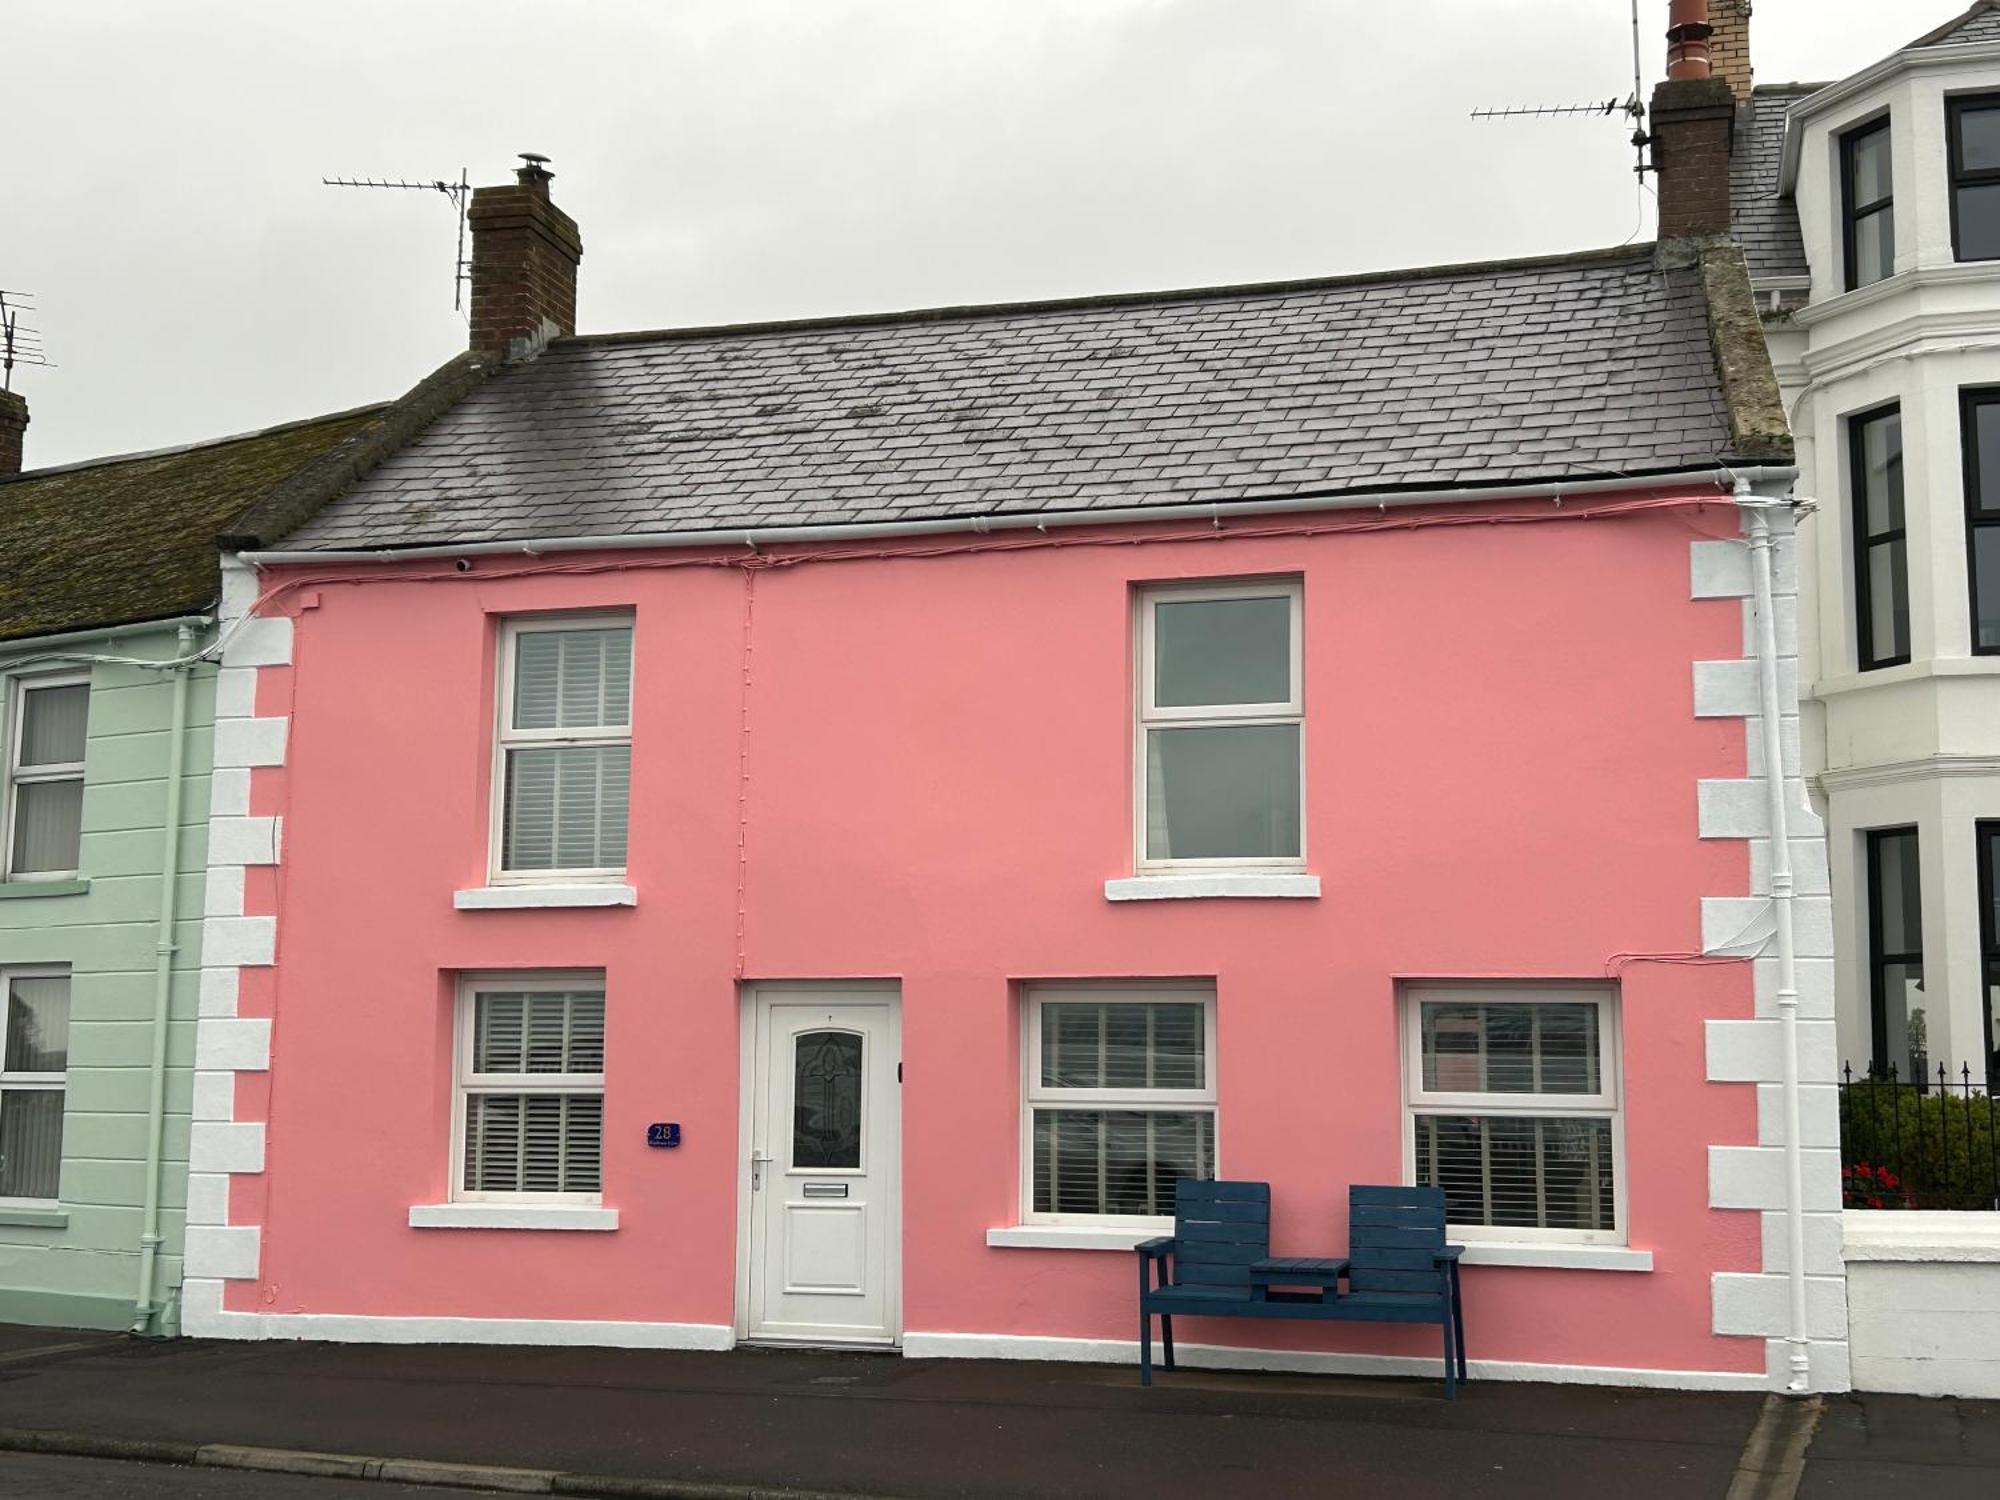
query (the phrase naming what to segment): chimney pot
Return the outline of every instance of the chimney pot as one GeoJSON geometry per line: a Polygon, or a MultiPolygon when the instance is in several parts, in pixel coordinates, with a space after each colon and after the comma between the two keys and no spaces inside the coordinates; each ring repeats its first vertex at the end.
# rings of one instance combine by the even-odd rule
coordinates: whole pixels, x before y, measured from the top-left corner
{"type": "Polygon", "coordinates": [[[1709,0],[1671,0],[1670,23],[1668,31],[1667,78],[1674,81],[1705,79],[1712,75],[1711,38],[1713,28],[1710,22],[1709,0]]]}
{"type": "Polygon", "coordinates": [[[29,422],[28,403],[20,394],[9,390],[0,390],[0,479],[19,473],[23,465],[23,447],[25,430],[29,422]]]}

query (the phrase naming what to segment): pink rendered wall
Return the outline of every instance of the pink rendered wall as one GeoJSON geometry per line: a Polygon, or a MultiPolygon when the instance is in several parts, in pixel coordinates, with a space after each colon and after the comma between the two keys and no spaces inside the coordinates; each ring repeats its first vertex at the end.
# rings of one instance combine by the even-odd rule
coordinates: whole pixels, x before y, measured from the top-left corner
{"type": "MultiPolygon", "coordinates": [[[[268,1173],[236,1180],[232,1221],[265,1224],[261,1282],[230,1284],[231,1308],[282,1312],[731,1323],[733,1319],[738,1155],[738,979],[882,977],[901,982],[905,1052],[904,1321],[907,1330],[1132,1338],[1134,1269],[1130,1254],[987,1248],[985,1230],[1017,1221],[1017,985],[1033,978],[1213,976],[1218,997],[1221,1173],[1272,1181],[1277,1253],[1338,1253],[1349,1181],[1396,1181],[1401,1173],[1396,981],[1427,976],[1603,978],[1612,955],[1698,949],[1699,898],[1747,890],[1745,847],[1696,839],[1696,780],[1744,774],[1742,724],[1691,716],[1691,662],[1742,654],[1738,604],[1689,601],[1689,541],[1734,532],[1724,505],[1591,521],[1095,546],[801,565],[755,575],[741,955],[737,863],[746,583],[738,568],[685,566],[535,574],[519,559],[485,559],[471,578],[429,564],[427,581],[312,582],[276,606],[297,613],[295,664],[260,683],[260,712],[293,714],[287,767],[258,774],[253,811],[285,815],[284,866],[251,887],[251,910],[279,912],[278,969],[245,979],[243,1012],[277,1016],[269,1088],[245,1085],[238,1118],[268,1118],[268,1173]],[[1101,882],[1130,871],[1130,588],[1136,581],[1289,573],[1304,577],[1309,863],[1325,890],[1317,901],[1106,902],[1101,882]],[[451,892],[484,883],[494,620],[508,613],[607,606],[637,612],[630,910],[454,912],[451,892]],[[608,987],[606,1201],[622,1213],[614,1234],[410,1230],[406,1208],[446,1197],[450,973],[516,967],[603,967],[608,987]],[[646,1150],[645,1123],[682,1122],[679,1151],[646,1150]]],[[[1751,1013],[1748,966],[1636,963],[1622,970],[1631,1243],[1656,1253],[1652,1274],[1472,1267],[1467,1288],[1474,1357],[1675,1369],[1761,1370],[1763,1343],[1709,1334],[1709,1273],[1756,1267],[1758,1217],[1707,1208],[1706,1146],[1755,1141],[1754,1091],[1704,1082],[1703,1019],[1751,1013]]],[[[1186,1341],[1430,1353],[1435,1331],[1193,1321],[1186,1341]]]]}

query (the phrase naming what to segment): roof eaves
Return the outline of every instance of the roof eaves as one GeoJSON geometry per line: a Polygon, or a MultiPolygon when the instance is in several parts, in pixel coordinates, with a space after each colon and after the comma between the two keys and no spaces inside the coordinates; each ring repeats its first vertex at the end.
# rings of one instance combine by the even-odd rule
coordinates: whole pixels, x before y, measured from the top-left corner
{"type": "Polygon", "coordinates": [[[377,419],[314,457],[254,503],[217,540],[222,549],[234,551],[267,546],[296,529],[393,453],[410,443],[444,413],[485,382],[492,367],[472,353],[463,353],[453,358],[398,399],[383,406],[377,419]]]}

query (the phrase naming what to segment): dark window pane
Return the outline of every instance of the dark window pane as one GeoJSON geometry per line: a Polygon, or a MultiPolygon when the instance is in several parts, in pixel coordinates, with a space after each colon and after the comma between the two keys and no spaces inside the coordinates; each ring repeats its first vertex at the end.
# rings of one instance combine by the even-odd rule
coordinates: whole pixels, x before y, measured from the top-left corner
{"type": "Polygon", "coordinates": [[[1188,1003],[1115,1003],[1061,1002],[1042,1005],[1041,1084],[1053,1088],[1202,1088],[1205,1081],[1205,1046],[1204,1007],[1188,1003]]]}
{"type": "Polygon", "coordinates": [[[1910,656],[1906,543],[1901,539],[1871,547],[1867,558],[1869,581],[1869,616],[1868,660],[1877,663],[1910,656]]]}
{"type": "Polygon", "coordinates": [[[795,1047],[793,1168],[810,1170],[855,1169],[860,1167],[863,1063],[863,1038],[850,1032],[813,1032],[798,1036],[795,1047]]]}
{"type": "Polygon", "coordinates": [[[1892,208],[1884,207],[1857,218],[1854,228],[1853,284],[1858,288],[1883,279],[1893,272],[1895,255],[1893,213],[1892,208]]]}
{"type": "Polygon", "coordinates": [[[1423,1084],[1426,1091],[1458,1093],[1596,1093],[1599,1089],[1598,1008],[1588,1004],[1523,1002],[1482,1004],[1424,1003],[1421,1013],[1423,1084]]]}
{"type": "Polygon", "coordinates": [[[1979,512],[2000,515],[2000,400],[1982,400],[1972,404],[1969,409],[1970,439],[1974,444],[1974,456],[1977,473],[1977,490],[1971,499],[1979,512]]]}
{"type": "Polygon", "coordinates": [[[1850,137],[1852,199],[1849,210],[1859,209],[1890,196],[1893,188],[1891,152],[1891,132],[1885,128],[1872,130],[1850,137]]]}
{"type": "Polygon", "coordinates": [[[1899,410],[1864,419],[1858,424],[1861,472],[1855,477],[1862,490],[1867,536],[1872,537],[1904,527],[1904,492],[1902,436],[1899,410]]]}
{"type": "Polygon", "coordinates": [[[1954,115],[1959,149],[1959,170],[1966,172],[2000,170],[2000,106],[1961,109],[1954,115]]]}
{"type": "Polygon", "coordinates": [[[70,982],[67,976],[19,976],[10,981],[8,995],[0,998],[5,1010],[4,1050],[0,1052],[0,1071],[12,1073],[62,1073],[66,1070],[70,1004],[70,982]]]}
{"type": "Polygon", "coordinates": [[[1300,851],[1299,728],[1298,724],[1151,729],[1147,735],[1146,852],[1149,859],[1296,857],[1300,851]]]}
{"type": "Polygon", "coordinates": [[[1974,595],[1976,642],[1980,648],[2000,647],[2000,526],[1979,526],[1974,529],[1974,595]]]}
{"type": "Polygon", "coordinates": [[[1870,844],[1875,866],[1871,874],[1879,904],[1881,953],[1915,954],[1922,951],[1922,916],[1918,834],[1912,829],[1872,835],[1870,844]]]}
{"type": "Polygon", "coordinates": [[[59,1089],[29,1090],[11,1089],[0,1093],[0,1198],[57,1199],[60,1170],[64,1095],[59,1089]]]}
{"type": "Polygon", "coordinates": [[[1154,607],[1155,702],[1161,707],[1285,703],[1291,698],[1291,600],[1280,598],[1194,600],[1158,603],[1154,607]]]}
{"type": "Polygon", "coordinates": [[[1922,1079],[1931,1072],[1928,1037],[1928,1016],[1924,986],[1924,966],[1920,963],[1883,965],[1879,978],[1881,1003],[1886,1024],[1887,1056],[1877,1059],[1880,1072],[1892,1067],[1899,1078],[1913,1081],[1922,1079]]]}
{"type": "Polygon", "coordinates": [[[2000,259],[2000,182],[1960,186],[1956,191],[1958,259],[1962,261],[2000,259]]]}
{"type": "Polygon", "coordinates": [[[1451,1224],[1609,1231],[1616,1227],[1611,1121],[1602,1119],[1418,1115],[1416,1122],[1417,1184],[1442,1186],[1446,1192],[1448,1220],[1451,1224]]]}
{"type": "Polygon", "coordinates": [[[1037,1110],[1033,1118],[1033,1206],[1037,1213],[1163,1216],[1172,1214],[1176,1181],[1181,1177],[1213,1178],[1213,1114],[1195,1111],[1173,1112],[1037,1110]]]}

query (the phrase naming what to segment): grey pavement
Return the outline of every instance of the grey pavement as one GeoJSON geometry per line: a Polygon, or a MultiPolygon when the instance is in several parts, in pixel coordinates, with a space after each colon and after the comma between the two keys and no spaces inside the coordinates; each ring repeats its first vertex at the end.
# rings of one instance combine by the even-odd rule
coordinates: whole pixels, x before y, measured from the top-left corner
{"type": "MultiPolygon", "coordinates": [[[[1448,1403],[1435,1382],[1179,1371],[1143,1391],[1129,1367],[916,1359],[817,1351],[741,1350],[725,1354],[653,1351],[148,1341],[97,1335],[0,1334],[0,1427],[188,1444],[226,1443],[731,1485],[787,1486],[868,1496],[1030,1500],[1040,1497],[1270,1497],[1343,1493],[1417,1500],[1547,1500],[1614,1493],[1622,1500],[1723,1500],[1761,1406],[1761,1397],[1475,1382],[1448,1403]]],[[[1931,1500],[2000,1495],[2000,1405],[1836,1397],[1809,1454],[1803,1494],[1825,1500],[1916,1494],[1931,1500]]],[[[208,1478],[208,1471],[162,1470],[160,1484],[129,1494],[287,1494],[276,1475],[208,1478]]],[[[297,1479],[301,1496],[396,1493],[390,1484],[297,1479]]],[[[98,1470],[29,1469],[77,1484],[97,1483],[98,1470]]],[[[35,1494],[0,1467],[0,1494],[35,1494]]]]}

